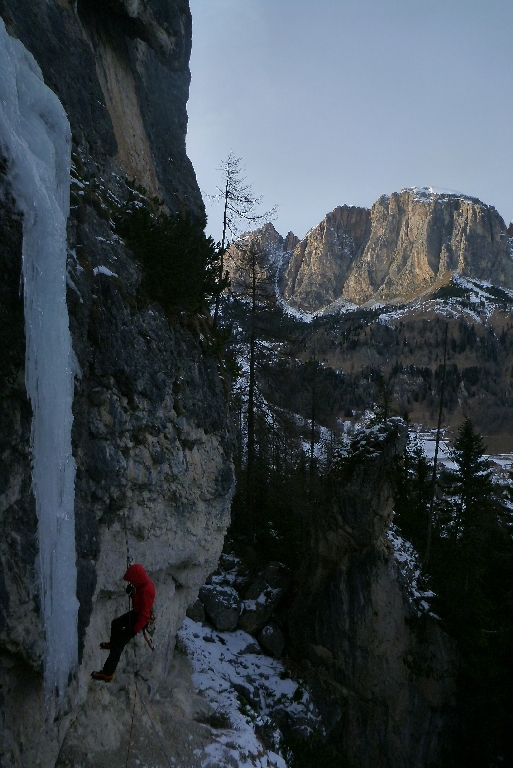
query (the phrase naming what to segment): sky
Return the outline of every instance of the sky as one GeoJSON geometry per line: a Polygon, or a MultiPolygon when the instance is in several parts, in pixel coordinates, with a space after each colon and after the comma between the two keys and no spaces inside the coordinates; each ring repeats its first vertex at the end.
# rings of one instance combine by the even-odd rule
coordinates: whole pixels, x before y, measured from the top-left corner
{"type": "MultiPolygon", "coordinates": [[[[437,190],[462,192],[495,206],[508,224],[513,215],[513,0],[190,0],[193,22],[193,41],[187,146],[202,192],[212,194],[222,182],[218,167],[231,150],[242,159],[246,178],[257,195],[262,195],[265,210],[278,205],[277,230],[283,235],[292,230],[300,238],[338,204],[370,207],[380,196],[411,186],[431,186],[437,190]]],[[[222,206],[208,203],[208,234],[221,238],[222,206]]]]}

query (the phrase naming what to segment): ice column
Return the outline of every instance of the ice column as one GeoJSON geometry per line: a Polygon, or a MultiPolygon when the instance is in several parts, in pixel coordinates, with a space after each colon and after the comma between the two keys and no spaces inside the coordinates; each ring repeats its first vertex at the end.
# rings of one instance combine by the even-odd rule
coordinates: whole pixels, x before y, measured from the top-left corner
{"type": "Polygon", "coordinates": [[[26,344],[26,386],[33,412],[31,438],[32,460],[32,484],[38,516],[39,562],[42,608],[46,636],[45,687],[47,695],[63,695],[77,663],[77,618],[74,495],[75,466],[71,449],[73,381],[72,350],[66,301],[66,223],[69,212],[70,149],[71,143],[69,122],[57,96],[44,84],[41,71],[32,56],[19,41],[9,37],[0,18],[0,151],[7,158],[13,193],[23,214],[23,277],[26,344]]]}

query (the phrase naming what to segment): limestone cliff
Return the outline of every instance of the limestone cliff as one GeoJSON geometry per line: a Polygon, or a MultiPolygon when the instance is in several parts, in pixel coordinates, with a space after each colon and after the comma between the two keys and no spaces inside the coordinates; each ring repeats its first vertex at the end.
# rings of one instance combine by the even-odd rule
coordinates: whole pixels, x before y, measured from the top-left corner
{"type": "Polygon", "coordinates": [[[324,220],[307,234],[305,238],[296,245],[285,273],[283,281],[283,290],[284,298],[298,308],[309,310],[323,307],[341,297],[353,263],[362,253],[370,232],[370,218],[367,209],[343,206],[337,208],[326,216],[324,220]]]}
{"type": "Polygon", "coordinates": [[[202,214],[203,205],[192,166],[186,155],[185,142],[187,123],[186,105],[190,81],[189,60],[191,46],[192,26],[188,0],[110,0],[0,0],[0,13],[12,35],[19,38],[33,55],[41,68],[47,85],[58,95],[69,117],[76,143],[97,160],[105,171],[117,170],[134,179],[152,194],[160,194],[172,210],[191,210],[202,214]]]}
{"type": "Polygon", "coordinates": [[[447,273],[456,273],[506,287],[513,287],[513,263],[510,256],[510,246],[504,222],[495,209],[474,198],[437,194],[428,190],[404,190],[400,193],[381,197],[371,209],[371,233],[361,258],[356,260],[341,293],[345,299],[361,304],[372,299],[380,301],[405,300],[429,288],[438,280],[447,279],[447,273]]]}
{"type": "MultiPolygon", "coordinates": [[[[442,195],[427,189],[405,189],[398,193],[381,196],[370,210],[345,206],[335,208],[319,225],[311,230],[282,260],[280,286],[284,299],[295,308],[311,312],[325,308],[334,302],[345,301],[360,305],[370,301],[388,302],[408,300],[438,284],[446,282],[451,274],[455,273],[509,288],[513,288],[513,262],[510,255],[511,246],[506,225],[495,209],[474,198],[457,195],[442,195]]],[[[276,263],[275,248],[272,262],[276,263]]]]}
{"type": "Polygon", "coordinates": [[[22,223],[10,185],[8,166],[0,156],[0,261],[4,277],[0,291],[2,332],[0,347],[0,431],[2,462],[0,473],[0,519],[4,534],[0,542],[0,702],[2,725],[0,766],[53,766],[57,764],[114,765],[129,710],[135,664],[143,676],[148,697],[166,684],[176,633],[201,584],[217,563],[228,523],[233,480],[225,388],[215,360],[205,353],[198,337],[176,323],[172,328],[160,307],[139,301],[140,268],[114,230],[104,204],[110,198],[122,199],[127,176],[164,199],[171,211],[186,210],[203,217],[203,204],[185,148],[191,21],[187,0],[151,0],[147,2],[69,2],[65,0],[0,0],[0,13],[11,35],[19,38],[40,65],[47,85],[56,93],[67,111],[74,138],[72,211],[68,228],[68,309],[77,364],[74,407],[73,452],[77,465],[75,515],[79,613],[79,668],[54,721],[49,722],[43,694],[42,663],[44,646],[37,567],[37,519],[31,485],[30,434],[32,416],[24,385],[25,338],[20,290],[22,223]],[[111,688],[96,688],[89,675],[103,660],[97,644],[108,635],[110,619],[127,609],[122,576],[126,568],[127,555],[145,565],[157,586],[156,652],[152,655],[139,638],[136,658],[126,652],[111,688]]]}

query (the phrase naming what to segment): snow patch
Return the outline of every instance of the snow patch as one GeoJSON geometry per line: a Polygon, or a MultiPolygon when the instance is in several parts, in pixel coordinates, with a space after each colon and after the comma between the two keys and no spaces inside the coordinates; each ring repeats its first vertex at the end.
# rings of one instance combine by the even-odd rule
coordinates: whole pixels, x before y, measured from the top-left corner
{"type": "Polygon", "coordinates": [[[276,751],[263,748],[257,733],[261,728],[273,729],[276,718],[284,715],[305,735],[320,727],[320,718],[306,689],[291,678],[283,663],[262,653],[255,653],[255,639],[241,629],[234,632],[218,632],[187,617],[178,634],[179,642],[185,650],[193,668],[193,681],[196,688],[209,702],[217,715],[226,718],[226,729],[217,730],[214,743],[206,747],[202,768],[213,768],[220,765],[266,768],[287,768],[287,764],[279,752],[279,732],[276,733],[276,751]]]}
{"type": "Polygon", "coordinates": [[[98,274],[102,274],[106,276],[111,277],[117,278],[119,276],[118,275],[110,270],[105,266],[103,265],[99,265],[93,269],[93,273],[96,277],[98,274]]]}

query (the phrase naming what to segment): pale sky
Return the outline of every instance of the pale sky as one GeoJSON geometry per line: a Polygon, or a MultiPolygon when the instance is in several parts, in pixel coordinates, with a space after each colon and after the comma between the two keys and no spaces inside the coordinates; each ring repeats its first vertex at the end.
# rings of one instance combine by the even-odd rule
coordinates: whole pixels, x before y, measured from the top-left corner
{"type": "MultiPolygon", "coordinates": [[[[276,228],[284,236],[290,229],[300,238],[338,204],[370,206],[382,195],[410,186],[431,186],[439,190],[464,192],[496,207],[507,223],[513,218],[513,0],[190,0],[193,19],[192,77],[187,146],[202,191],[211,193],[222,180],[216,169],[231,150],[244,161],[247,179],[264,199],[264,207],[279,206],[276,228]]],[[[209,233],[220,240],[222,209],[208,205],[209,233]]]]}

